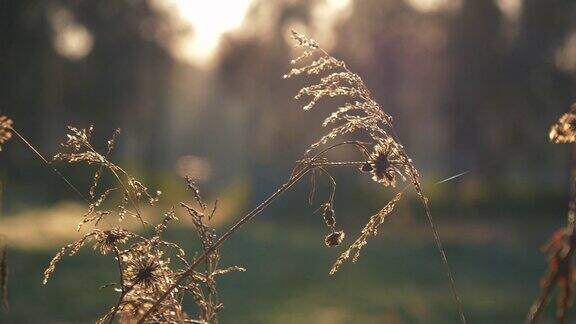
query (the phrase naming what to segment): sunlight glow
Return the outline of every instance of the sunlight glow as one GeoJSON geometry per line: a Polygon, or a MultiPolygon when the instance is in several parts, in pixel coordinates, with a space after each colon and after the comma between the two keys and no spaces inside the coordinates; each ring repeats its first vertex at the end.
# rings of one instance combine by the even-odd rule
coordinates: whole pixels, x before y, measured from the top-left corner
{"type": "Polygon", "coordinates": [[[217,0],[205,1],[183,0],[154,0],[155,4],[164,8],[168,8],[174,11],[177,19],[191,27],[192,31],[177,39],[173,47],[174,55],[179,59],[192,63],[204,63],[211,58],[218,48],[219,42],[223,34],[236,29],[240,27],[252,3],[252,0],[217,0]]]}
{"type": "Polygon", "coordinates": [[[63,8],[59,8],[50,13],[50,22],[55,33],[53,44],[54,48],[59,55],[71,60],[79,60],[85,57],[91,52],[93,45],[93,38],[91,33],[82,25],[78,23],[72,13],[63,8]]]}
{"type": "Polygon", "coordinates": [[[556,50],[555,57],[555,62],[557,67],[561,70],[572,73],[576,72],[576,31],[569,34],[564,43],[561,47],[556,50]]]}
{"type": "MultiPolygon", "coordinates": [[[[336,37],[334,28],[339,22],[348,18],[352,14],[353,10],[351,4],[351,0],[326,0],[326,1],[315,6],[312,12],[313,16],[312,22],[312,26],[314,30],[314,38],[322,43],[325,49],[330,50],[335,43],[336,37]]],[[[294,29],[298,30],[305,31],[304,27],[294,29]]],[[[291,45],[293,40],[288,40],[291,45]]]]}
{"type": "Polygon", "coordinates": [[[189,177],[195,181],[203,182],[209,180],[212,174],[212,166],[210,162],[207,158],[202,157],[193,155],[184,155],[177,159],[176,165],[176,169],[178,173],[182,178],[189,177]]]}
{"type": "Polygon", "coordinates": [[[508,20],[512,21],[516,21],[519,19],[521,12],[523,4],[523,0],[496,0],[496,4],[499,9],[505,16],[508,20]]]}
{"type": "Polygon", "coordinates": [[[459,10],[462,4],[462,0],[404,0],[409,5],[415,10],[424,13],[429,13],[443,11],[455,11],[459,10]]]}

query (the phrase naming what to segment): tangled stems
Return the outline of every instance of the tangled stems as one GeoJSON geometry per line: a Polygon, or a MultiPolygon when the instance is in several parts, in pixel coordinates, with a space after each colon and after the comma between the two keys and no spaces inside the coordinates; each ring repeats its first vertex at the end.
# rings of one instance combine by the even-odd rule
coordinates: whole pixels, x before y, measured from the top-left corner
{"type": "MultiPolygon", "coordinates": [[[[351,145],[355,146],[361,150],[365,150],[364,143],[357,141],[346,141],[329,146],[322,150],[313,157],[309,159],[302,161],[297,165],[287,181],[282,185],[270,196],[259,205],[239,220],[211,246],[206,249],[205,252],[193,261],[188,268],[160,297],[144,314],[139,320],[137,324],[143,324],[146,318],[150,316],[159,306],[163,300],[169,296],[171,292],[193,274],[194,270],[201,262],[205,261],[210,254],[216,250],[237,231],[241,227],[265,210],[269,205],[302,179],[307,173],[317,168],[321,170],[326,167],[347,167],[351,166],[356,167],[364,163],[359,161],[345,162],[330,162],[322,160],[321,156],[328,151],[344,145],[351,145]]],[[[455,279],[449,266],[446,254],[441,241],[439,233],[432,217],[428,202],[418,181],[413,181],[412,185],[419,196],[425,210],[428,222],[433,233],[434,240],[440,253],[441,257],[449,282],[453,297],[457,305],[458,313],[461,323],[466,324],[466,320],[461,301],[456,289],[455,279]]],[[[413,179],[417,179],[417,174],[414,170],[411,175],[413,179]]]]}
{"type": "Polygon", "coordinates": [[[299,68],[294,68],[283,77],[288,78],[303,74],[320,76],[320,82],[302,88],[294,98],[298,99],[304,97],[309,98],[303,110],[311,110],[320,99],[328,97],[343,96],[348,99],[348,103],[340,107],[323,121],[323,126],[331,125],[331,130],[312,145],[310,149],[314,149],[338,136],[362,130],[377,143],[374,148],[378,153],[375,159],[384,159],[383,164],[375,164],[374,180],[386,186],[394,186],[395,180],[394,173],[399,173],[394,164],[401,165],[410,178],[414,189],[418,195],[426,213],[427,220],[431,228],[436,246],[439,251],[444,268],[449,281],[450,289],[456,304],[461,323],[466,323],[463,307],[457,291],[454,276],[451,270],[437,229],[431,214],[428,201],[421,187],[418,172],[400,143],[399,138],[395,131],[392,120],[373,99],[370,91],[361,78],[347,67],[345,62],[337,59],[321,48],[317,42],[292,30],[292,37],[296,42],[298,47],[304,48],[307,52],[291,62],[295,64],[314,53],[319,53],[320,58],[299,68]],[[394,143],[398,159],[390,159],[389,152],[390,143],[394,143]],[[383,144],[384,150],[379,149],[383,144]]]}
{"type": "Polygon", "coordinates": [[[205,251],[205,252],[193,261],[188,268],[160,297],[144,314],[139,320],[137,324],[143,324],[145,319],[153,313],[159,306],[163,300],[169,296],[171,292],[186,280],[190,276],[193,274],[195,268],[202,262],[206,260],[210,253],[214,252],[240,228],[258,215],[269,206],[269,205],[283,194],[295,184],[301,180],[307,173],[316,168],[321,168],[327,166],[356,166],[364,162],[325,162],[319,161],[320,157],[328,151],[340,146],[347,145],[352,145],[361,147],[362,143],[355,141],[347,141],[332,145],[324,149],[311,158],[297,165],[289,179],[282,185],[270,196],[259,205],[239,220],[225,233],[209,247],[205,251]]]}
{"type": "Polygon", "coordinates": [[[77,187],[72,184],[65,176],[34,147],[31,143],[14,128],[10,125],[10,130],[31,150],[34,152],[39,159],[59,177],[80,197],[87,203],[90,204],[89,199],[84,196],[77,187]]]}
{"type": "MultiPolygon", "coordinates": [[[[338,167],[360,167],[367,161],[337,162],[329,162],[322,155],[328,151],[344,145],[353,145],[363,154],[365,158],[369,160],[369,154],[367,146],[371,144],[358,141],[346,141],[334,144],[322,150],[312,157],[298,161],[288,180],[282,185],[267,199],[239,220],[222,236],[215,242],[207,247],[202,255],[193,261],[188,267],[176,280],[156,301],[145,313],[138,322],[141,323],[156,311],[163,301],[180,285],[194,273],[194,269],[201,263],[206,261],[227,239],[241,227],[259,214],[275,200],[298,182],[309,172],[317,169],[324,174],[331,178],[333,187],[331,194],[331,199],[333,198],[335,182],[325,168],[338,167]]],[[[434,236],[434,240],[441,255],[442,261],[449,280],[450,286],[458,308],[458,312],[462,323],[466,323],[460,299],[457,293],[454,278],[448,264],[446,255],[442,246],[439,235],[431,215],[427,200],[419,183],[417,172],[410,163],[408,173],[412,179],[412,185],[418,194],[426,212],[427,218],[434,236]]],[[[36,155],[85,200],[88,200],[70,182],[23,137],[11,127],[11,129],[36,155]]],[[[126,287],[122,284],[122,290],[115,306],[106,318],[109,323],[113,322],[127,294],[131,291],[132,287],[126,287]]],[[[115,168],[111,168],[112,172],[123,188],[128,191],[115,168]]],[[[136,215],[141,216],[133,200],[129,195],[128,199],[135,209],[136,215]]],[[[406,161],[411,161],[402,148],[399,152],[406,161]]],[[[118,260],[118,264],[121,280],[123,280],[122,266],[118,260]]],[[[398,138],[397,134],[390,124],[393,137],[398,138]]],[[[90,151],[97,153],[90,144],[90,151]]],[[[115,251],[119,260],[119,251],[115,251]]],[[[125,173],[123,169],[117,168],[121,172],[125,173]]]]}

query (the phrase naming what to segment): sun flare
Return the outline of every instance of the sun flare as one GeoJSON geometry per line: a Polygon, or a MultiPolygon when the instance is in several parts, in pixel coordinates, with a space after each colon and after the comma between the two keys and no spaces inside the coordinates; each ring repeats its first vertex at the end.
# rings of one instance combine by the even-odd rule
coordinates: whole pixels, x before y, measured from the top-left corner
{"type": "Polygon", "coordinates": [[[191,32],[184,35],[174,44],[173,52],[177,58],[191,63],[204,63],[210,59],[216,51],[220,40],[223,34],[236,29],[240,27],[252,4],[253,0],[236,0],[232,1],[226,0],[198,1],[192,0],[155,0],[156,4],[163,8],[167,8],[172,11],[180,22],[191,27],[191,32]]]}

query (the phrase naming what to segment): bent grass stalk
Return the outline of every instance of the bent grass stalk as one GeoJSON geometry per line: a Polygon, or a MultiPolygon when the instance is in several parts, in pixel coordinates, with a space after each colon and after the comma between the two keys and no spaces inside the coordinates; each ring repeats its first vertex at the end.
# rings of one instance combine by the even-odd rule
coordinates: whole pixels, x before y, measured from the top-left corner
{"type": "MultiPolygon", "coordinates": [[[[173,285],[166,291],[140,319],[137,323],[143,323],[159,306],[180,283],[193,273],[195,267],[201,263],[212,249],[218,248],[233,234],[245,224],[257,216],[276,199],[283,194],[309,172],[317,169],[329,177],[332,183],[332,192],[327,202],[323,204],[323,215],[331,233],[326,236],[326,245],[331,246],[339,245],[344,237],[344,231],[336,231],[333,219],[334,212],[332,207],[335,187],[335,180],[326,169],[330,166],[361,166],[361,171],[370,173],[373,180],[387,187],[394,187],[398,177],[404,180],[408,177],[422,204],[446,273],[451,291],[456,304],[459,318],[462,323],[466,322],[461,300],[456,288],[454,276],[448,262],[447,257],[420,182],[417,170],[400,142],[392,124],[392,120],[372,98],[370,92],[360,77],[349,70],[344,62],[336,59],[323,50],[315,41],[293,31],[292,38],[297,42],[297,46],[305,50],[303,54],[290,62],[295,65],[307,59],[318,58],[300,68],[294,68],[283,78],[289,78],[300,75],[317,76],[321,78],[318,83],[302,88],[295,98],[310,98],[303,110],[311,110],[322,98],[342,97],[350,101],[344,105],[339,107],[324,120],[322,126],[331,128],[329,132],[323,136],[306,151],[302,160],[298,161],[289,179],[268,198],[239,220],[202,255],[198,257],[173,285]],[[357,148],[364,160],[359,162],[340,162],[330,161],[322,155],[330,150],[345,144],[352,144],[357,148]],[[337,137],[361,132],[371,142],[346,141],[331,145],[310,157],[309,155],[337,137]]],[[[354,250],[355,255],[352,261],[356,261],[363,246],[365,246],[368,238],[377,234],[377,229],[391,212],[402,196],[399,192],[380,212],[372,216],[359,237],[337,260],[329,273],[334,274],[354,250]]],[[[313,186],[309,200],[315,195],[315,172],[312,172],[311,182],[313,186]]]]}
{"type": "MultiPolygon", "coordinates": [[[[225,233],[206,251],[200,256],[195,259],[190,265],[187,271],[182,274],[176,281],[154,304],[140,319],[137,323],[143,323],[148,316],[155,311],[162,301],[183,281],[192,274],[194,270],[199,264],[205,260],[209,253],[217,249],[236,232],[243,226],[257,216],[295,184],[304,176],[313,169],[325,166],[331,166],[331,163],[325,163],[316,162],[320,155],[330,150],[343,145],[356,145],[358,142],[344,142],[333,145],[327,148],[303,166],[297,172],[295,167],[295,171],[286,182],[282,185],[271,195],[255,208],[240,219],[225,233]]],[[[354,166],[358,165],[358,162],[352,162],[348,165],[354,166]]],[[[348,166],[347,164],[339,163],[338,166],[348,166]]]]}

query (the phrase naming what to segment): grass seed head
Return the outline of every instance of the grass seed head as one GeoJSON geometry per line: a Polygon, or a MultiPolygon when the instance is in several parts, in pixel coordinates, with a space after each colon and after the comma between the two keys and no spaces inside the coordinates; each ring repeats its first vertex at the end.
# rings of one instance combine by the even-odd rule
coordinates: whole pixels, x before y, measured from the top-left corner
{"type": "Polygon", "coordinates": [[[7,116],[1,115],[0,118],[0,152],[2,149],[2,145],[12,138],[12,131],[13,121],[9,118],[7,116]]]}
{"type": "Polygon", "coordinates": [[[328,234],[325,238],[325,243],[327,247],[336,247],[340,245],[343,241],[345,239],[345,235],[344,231],[338,231],[328,234]]]}

